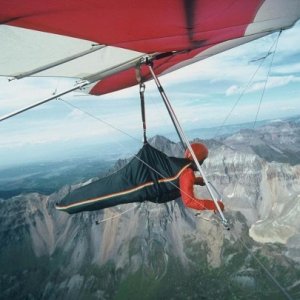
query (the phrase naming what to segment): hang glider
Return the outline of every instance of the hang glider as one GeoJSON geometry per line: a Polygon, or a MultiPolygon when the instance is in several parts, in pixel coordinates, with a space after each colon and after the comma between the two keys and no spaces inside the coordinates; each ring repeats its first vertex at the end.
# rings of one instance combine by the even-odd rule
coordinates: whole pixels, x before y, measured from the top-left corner
{"type": "MultiPolygon", "coordinates": [[[[135,66],[148,57],[152,58],[154,71],[158,76],[169,72],[279,30],[291,27],[300,18],[300,0],[292,0],[157,0],[149,1],[117,0],[113,1],[95,0],[86,1],[78,0],[26,0],[0,0],[1,7],[0,18],[0,75],[18,79],[30,76],[57,76],[77,78],[83,80],[89,94],[100,95],[137,84],[135,66]]],[[[144,80],[150,79],[151,75],[146,67],[141,66],[141,74],[144,80]]]]}

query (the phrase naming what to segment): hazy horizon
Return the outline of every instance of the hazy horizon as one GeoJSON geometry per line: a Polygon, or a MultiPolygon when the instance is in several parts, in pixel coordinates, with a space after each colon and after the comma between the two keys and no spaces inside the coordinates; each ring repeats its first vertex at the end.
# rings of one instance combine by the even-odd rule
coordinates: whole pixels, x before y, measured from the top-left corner
{"type": "MultiPolygon", "coordinates": [[[[14,167],[34,164],[49,163],[77,160],[84,160],[88,159],[93,160],[102,160],[107,161],[112,160],[116,160],[120,158],[127,158],[136,153],[142,146],[142,139],[140,140],[133,139],[127,136],[122,139],[105,143],[102,141],[96,141],[92,139],[82,144],[78,144],[75,148],[73,143],[68,141],[64,143],[60,142],[55,145],[55,143],[52,144],[52,149],[50,152],[47,144],[34,145],[34,146],[23,149],[21,157],[18,157],[19,149],[17,149],[15,155],[12,151],[7,154],[2,152],[2,163],[0,166],[0,170],[14,167]]],[[[245,123],[241,123],[225,125],[222,128],[218,126],[214,127],[196,128],[189,130],[186,133],[190,140],[197,138],[205,140],[213,138],[218,138],[224,135],[229,135],[246,128],[253,129],[254,123],[252,122],[245,123]]],[[[161,135],[167,138],[173,142],[179,142],[178,134],[174,131],[149,132],[147,136],[149,140],[157,135],[161,135]]],[[[257,122],[255,128],[256,128],[275,121],[289,120],[293,118],[300,118],[300,114],[295,115],[287,118],[262,120],[257,122]]]]}

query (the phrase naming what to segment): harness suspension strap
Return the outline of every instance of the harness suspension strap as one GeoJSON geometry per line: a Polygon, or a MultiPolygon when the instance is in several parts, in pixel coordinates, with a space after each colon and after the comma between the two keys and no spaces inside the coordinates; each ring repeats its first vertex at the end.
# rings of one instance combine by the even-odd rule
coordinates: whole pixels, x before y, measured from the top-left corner
{"type": "Polygon", "coordinates": [[[223,213],[218,203],[214,193],[198,161],[189,141],[184,132],[178,120],[170,102],[163,89],[151,65],[152,64],[148,64],[149,69],[152,76],[156,84],[164,102],[170,115],[177,132],[179,135],[182,143],[186,145],[189,150],[196,165],[205,183],[206,187],[212,198],[214,202],[222,220],[222,222],[226,229],[229,229],[228,222],[223,213]]]}
{"type": "Polygon", "coordinates": [[[144,100],[145,85],[144,83],[140,83],[140,88],[139,93],[140,91],[141,108],[141,112],[143,128],[143,143],[145,144],[147,143],[146,130],[146,123],[145,106],[145,98],[144,100]]]}

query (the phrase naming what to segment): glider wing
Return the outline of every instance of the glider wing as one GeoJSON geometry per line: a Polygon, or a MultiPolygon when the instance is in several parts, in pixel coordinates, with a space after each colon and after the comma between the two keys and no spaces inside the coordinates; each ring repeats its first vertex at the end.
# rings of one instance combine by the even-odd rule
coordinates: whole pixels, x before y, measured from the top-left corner
{"type": "MultiPolygon", "coordinates": [[[[300,0],[220,0],[216,1],[206,0],[155,0],[151,1],[117,0],[113,1],[97,0],[82,1],[78,0],[26,0],[0,0],[1,9],[0,16],[0,75],[18,78],[30,76],[57,76],[77,78],[90,81],[89,93],[96,95],[103,94],[131,86],[137,83],[135,67],[142,57],[149,55],[154,56],[154,67],[156,74],[165,74],[187,65],[279,30],[292,26],[300,18],[300,0]]],[[[142,75],[146,80],[151,77],[147,68],[142,68],[142,75]]]]}

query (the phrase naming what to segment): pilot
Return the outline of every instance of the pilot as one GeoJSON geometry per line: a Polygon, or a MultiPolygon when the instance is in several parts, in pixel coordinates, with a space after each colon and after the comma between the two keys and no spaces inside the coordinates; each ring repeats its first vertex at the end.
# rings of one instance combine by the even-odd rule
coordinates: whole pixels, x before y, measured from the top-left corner
{"type": "MultiPolygon", "coordinates": [[[[198,210],[212,210],[217,211],[217,208],[213,200],[197,198],[194,194],[194,185],[198,185],[203,186],[205,185],[204,181],[202,177],[196,177],[194,173],[197,169],[194,162],[190,167],[185,169],[180,176],[179,180],[180,190],[182,200],[186,207],[192,208],[198,210]]],[[[204,161],[208,155],[208,150],[206,146],[201,143],[192,143],[191,146],[200,165],[202,165],[204,161]]],[[[189,159],[193,162],[193,158],[188,148],[185,152],[185,158],[189,159]]],[[[219,206],[222,211],[224,210],[224,205],[222,201],[218,201],[219,206]]]]}

